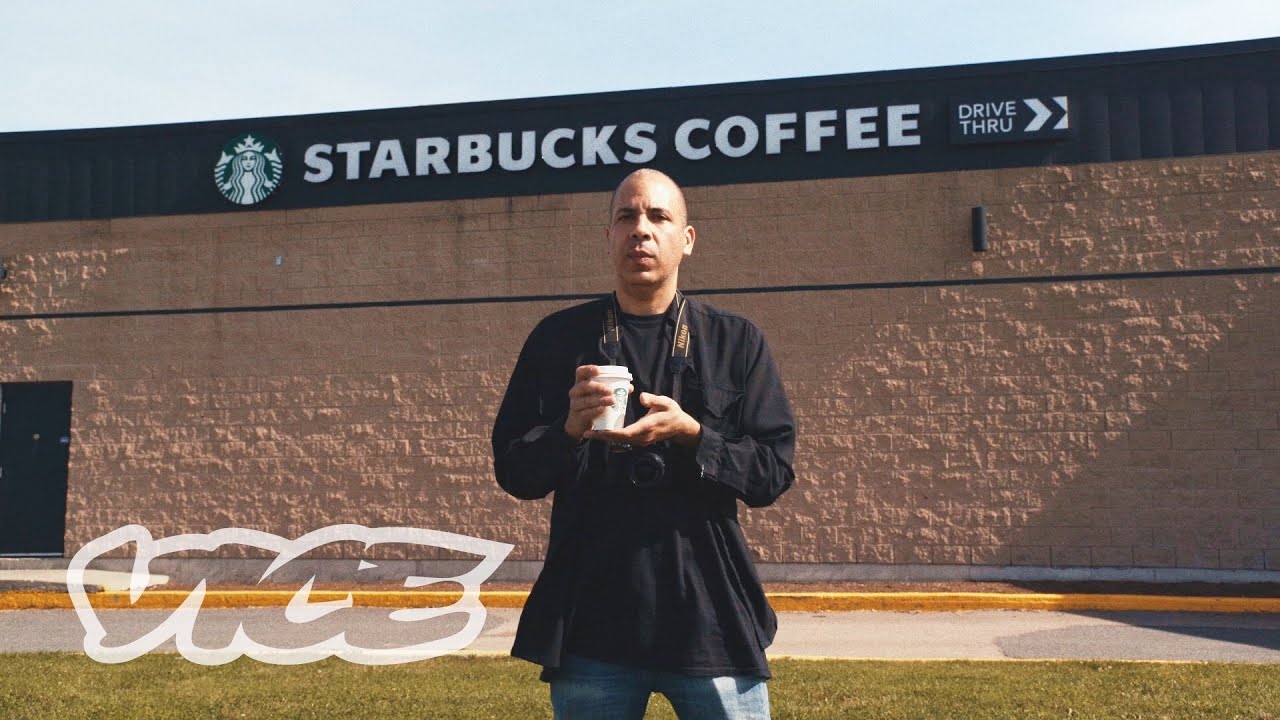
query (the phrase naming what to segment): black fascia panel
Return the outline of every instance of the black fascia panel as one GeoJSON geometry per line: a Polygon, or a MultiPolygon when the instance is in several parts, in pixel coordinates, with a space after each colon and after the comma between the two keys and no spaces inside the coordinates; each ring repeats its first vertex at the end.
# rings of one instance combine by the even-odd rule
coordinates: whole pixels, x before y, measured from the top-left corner
{"type": "Polygon", "coordinates": [[[0,223],[341,206],[375,203],[605,191],[636,166],[657,166],[689,186],[1055,165],[1280,149],[1280,38],[1184,48],[909,70],[351,112],[98,129],[0,134],[0,223]],[[214,172],[229,142],[247,136],[280,161],[279,179],[271,191],[235,204],[219,191],[214,172]]]}

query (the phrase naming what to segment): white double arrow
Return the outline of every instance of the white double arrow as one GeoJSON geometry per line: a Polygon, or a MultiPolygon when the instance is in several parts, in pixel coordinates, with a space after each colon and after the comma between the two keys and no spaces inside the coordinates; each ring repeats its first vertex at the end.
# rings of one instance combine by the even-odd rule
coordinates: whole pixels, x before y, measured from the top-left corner
{"type": "MultiPolygon", "coordinates": [[[[1036,115],[1026,127],[1024,132],[1034,132],[1040,130],[1053,114],[1052,110],[1037,98],[1024,98],[1023,101],[1036,115]]],[[[1068,129],[1068,96],[1055,96],[1053,99],[1063,112],[1062,118],[1053,126],[1054,130],[1068,129]]]]}

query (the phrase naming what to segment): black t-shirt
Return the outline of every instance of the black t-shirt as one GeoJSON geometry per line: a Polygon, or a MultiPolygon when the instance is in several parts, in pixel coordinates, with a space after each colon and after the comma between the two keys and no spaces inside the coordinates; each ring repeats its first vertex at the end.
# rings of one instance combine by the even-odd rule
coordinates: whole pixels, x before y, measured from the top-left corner
{"type": "Polygon", "coordinates": [[[628,401],[627,424],[633,423],[648,411],[639,403],[639,393],[644,392],[660,395],[671,396],[671,380],[667,361],[669,357],[674,321],[669,314],[642,316],[619,313],[619,333],[622,361],[632,372],[634,391],[628,401]]]}
{"type": "MultiPolygon", "coordinates": [[[[594,511],[586,521],[588,533],[596,550],[582,569],[575,614],[567,641],[569,652],[607,661],[632,664],[636,659],[655,656],[653,644],[662,630],[653,623],[657,610],[650,592],[658,590],[651,581],[663,575],[651,568],[652,541],[637,546],[630,541],[637,534],[626,528],[631,522],[618,522],[619,509],[633,519],[660,511],[667,494],[625,486],[599,487],[594,495],[594,511]],[[620,654],[620,648],[629,648],[640,652],[620,654]],[[645,578],[636,593],[637,577],[645,578]],[[617,628],[602,634],[601,628],[617,628]]],[[[674,319],[670,313],[648,316],[619,313],[620,362],[631,370],[633,390],[628,402],[626,422],[629,426],[649,411],[639,401],[640,392],[670,396],[670,373],[665,360],[669,357],[674,319]]],[[[615,456],[610,462],[624,462],[615,456]]]]}

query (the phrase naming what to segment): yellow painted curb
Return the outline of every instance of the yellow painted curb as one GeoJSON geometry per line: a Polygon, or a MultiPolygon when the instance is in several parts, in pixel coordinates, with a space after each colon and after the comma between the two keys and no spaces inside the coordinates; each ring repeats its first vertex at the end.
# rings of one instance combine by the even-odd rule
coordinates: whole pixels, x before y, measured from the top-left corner
{"type": "MultiPolygon", "coordinates": [[[[1229,613],[1280,613],[1280,598],[1193,597],[1150,595],[930,592],[856,593],[777,592],[767,594],[771,605],[778,611],[829,612],[865,611],[940,612],[987,610],[1070,611],[1159,611],[1229,613]]],[[[313,603],[345,599],[349,594],[355,607],[443,607],[460,600],[461,592],[403,591],[320,591],[311,591],[308,601],[313,603]]],[[[188,591],[145,591],[134,604],[126,592],[101,592],[88,595],[92,607],[106,609],[173,609],[189,596],[188,591]]],[[[207,591],[202,608],[277,607],[287,605],[295,591],[212,591],[207,591]]],[[[73,608],[70,597],[67,593],[15,591],[0,593],[0,610],[73,608]]],[[[489,608],[523,608],[528,591],[482,591],[479,598],[489,608]]]]}
{"type": "Polygon", "coordinates": [[[831,611],[865,611],[934,612],[988,610],[1095,611],[1162,611],[1236,613],[1280,613],[1280,598],[1185,597],[1180,596],[1101,594],[988,593],[950,592],[901,592],[897,593],[771,593],[767,596],[775,610],[816,612],[831,611]]]}
{"type": "MultiPolygon", "coordinates": [[[[312,590],[307,601],[313,603],[345,599],[350,596],[355,607],[444,607],[457,601],[463,596],[461,592],[405,591],[340,591],[312,590]]],[[[99,592],[87,595],[92,607],[106,609],[170,609],[178,607],[189,595],[189,591],[145,591],[136,602],[131,602],[129,592],[99,592]]],[[[207,591],[201,604],[202,608],[281,607],[287,605],[297,591],[215,591],[207,591]]],[[[63,592],[15,592],[0,593],[0,610],[31,609],[69,609],[73,607],[70,596],[63,592]]],[[[528,591],[487,591],[480,594],[483,605],[494,608],[523,608],[528,591]]]]}

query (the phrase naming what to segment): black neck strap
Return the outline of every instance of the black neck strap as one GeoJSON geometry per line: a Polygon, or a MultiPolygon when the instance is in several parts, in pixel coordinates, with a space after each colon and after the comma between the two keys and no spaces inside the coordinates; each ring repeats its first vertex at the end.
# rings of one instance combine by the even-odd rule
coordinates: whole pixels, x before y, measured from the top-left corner
{"type": "MultiPolygon", "coordinates": [[[[677,291],[674,299],[677,309],[675,328],[673,335],[671,355],[668,362],[672,377],[672,399],[679,403],[681,399],[683,369],[687,363],[690,352],[691,338],[686,311],[686,300],[682,294],[677,291]]],[[[615,364],[622,364],[619,324],[619,311],[615,294],[611,294],[607,305],[601,344],[604,354],[615,364]]]]}

